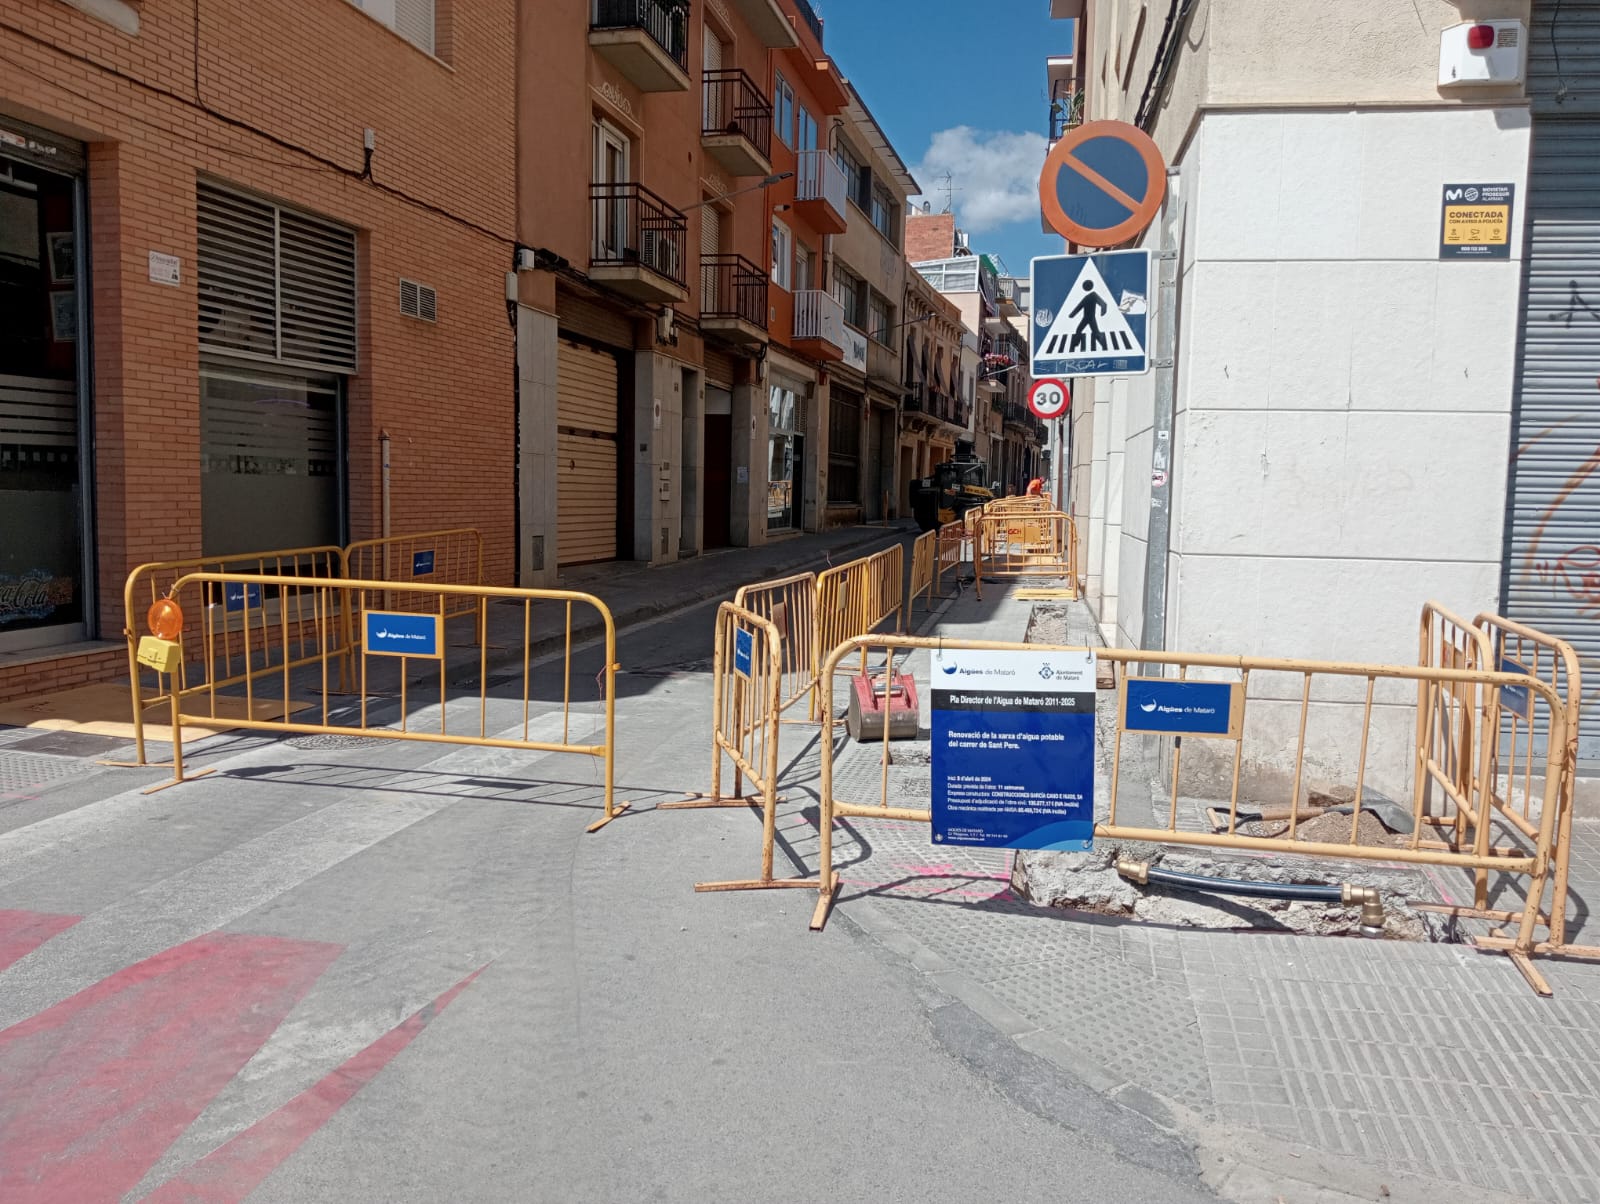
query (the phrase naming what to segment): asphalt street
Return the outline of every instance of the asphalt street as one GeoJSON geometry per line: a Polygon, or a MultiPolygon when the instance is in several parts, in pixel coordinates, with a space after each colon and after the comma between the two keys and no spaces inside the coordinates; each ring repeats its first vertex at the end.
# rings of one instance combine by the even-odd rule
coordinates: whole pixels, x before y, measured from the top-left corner
{"type": "MultiPolygon", "coordinates": [[[[151,796],[138,793],[162,773],[104,768],[85,758],[32,757],[0,800],[0,1198],[9,1202],[122,1200],[909,1201],[1028,1198],[1104,1203],[1207,1200],[1191,1146],[1010,1041],[840,914],[822,935],[808,932],[809,892],[693,893],[694,881],[748,876],[758,869],[758,819],[748,811],[653,811],[708,784],[712,603],[632,629],[620,640],[618,793],[633,809],[595,835],[600,766],[586,757],[366,740],[237,736],[211,741],[194,759],[215,774],[151,796]]],[[[576,734],[598,721],[598,649],[575,659],[576,734]]],[[[815,728],[785,727],[784,758],[800,757],[815,728]]]]}

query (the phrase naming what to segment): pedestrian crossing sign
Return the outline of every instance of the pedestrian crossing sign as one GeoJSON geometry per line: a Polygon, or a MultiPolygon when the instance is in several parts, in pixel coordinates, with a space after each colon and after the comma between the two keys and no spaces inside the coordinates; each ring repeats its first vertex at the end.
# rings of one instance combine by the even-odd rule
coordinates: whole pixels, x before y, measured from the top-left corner
{"type": "Polygon", "coordinates": [[[1033,258],[1031,272],[1033,310],[1030,323],[1031,375],[1080,377],[1140,375],[1148,373],[1150,251],[1137,250],[1033,258]]]}

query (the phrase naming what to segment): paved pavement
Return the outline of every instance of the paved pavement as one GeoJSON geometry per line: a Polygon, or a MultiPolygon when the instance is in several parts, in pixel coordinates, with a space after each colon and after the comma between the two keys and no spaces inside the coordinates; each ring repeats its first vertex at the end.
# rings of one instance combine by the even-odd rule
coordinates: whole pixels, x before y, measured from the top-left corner
{"type": "MultiPolygon", "coordinates": [[[[1600,1198],[1600,1175],[1591,1156],[1600,1135],[1600,964],[1542,962],[1557,994],[1537,999],[1507,959],[1454,946],[1170,929],[1032,907],[1010,892],[1010,854],[929,846],[926,825],[851,819],[834,838],[846,885],[836,913],[915,965],[937,986],[965,1002],[1022,1048],[1061,1066],[1117,1101],[1196,1141],[1207,1182],[1231,1198],[1299,1202],[1361,1199],[1590,1201],[1600,1198]]],[[[1020,639],[1030,608],[1011,599],[985,606],[963,597],[937,623],[941,635],[1020,639]]],[[[835,768],[839,794],[871,803],[880,794],[878,749],[847,746],[835,768]]],[[[925,751],[897,744],[889,782],[892,805],[926,806],[929,785],[925,751]]],[[[1577,915],[1600,893],[1600,825],[1579,821],[1573,865],[1577,915]]],[[[814,865],[815,821],[802,806],[784,820],[792,857],[814,865]]],[[[1072,642],[1094,642],[1092,619],[1076,606],[1070,616],[1072,642]]],[[[795,767],[802,791],[811,766],[795,767]]]]}
{"type": "MultiPolygon", "coordinates": [[[[618,786],[635,809],[596,835],[583,834],[599,807],[598,766],[582,757],[398,743],[345,736],[215,737],[189,751],[213,775],[147,797],[162,771],[106,769],[83,757],[7,752],[17,733],[0,733],[0,1201],[134,1200],[916,1201],[977,1198],[1171,1202],[1210,1200],[1191,1141],[1097,1091],[1093,1082],[1005,1037],[961,998],[845,919],[820,938],[806,930],[811,901],[792,891],[696,896],[693,881],[742,875],[756,868],[756,821],[746,811],[651,813],[655,803],[707,785],[710,604],[646,623],[624,637],[618,786]]],[[[601,657],[589,647],[575,657],[574,680],[592,679],[601,657]]],[[[574,732],[599,723],[599,702],[583,699],[574,732]]],[[[547,722],[557,703],[535,698],[536,722],[547,722]]],[[[794,728],[797,754],[815,736],[794,728]]]]}

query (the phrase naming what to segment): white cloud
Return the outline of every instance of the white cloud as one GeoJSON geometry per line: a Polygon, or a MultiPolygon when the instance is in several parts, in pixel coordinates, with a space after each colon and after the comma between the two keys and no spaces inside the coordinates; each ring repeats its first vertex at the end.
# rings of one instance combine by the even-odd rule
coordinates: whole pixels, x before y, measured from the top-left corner
{"type": "Polygon", "coordinates": [[[931,202],[935,213],[945,208],[944,175],[950,173],[949,184],[956,190],[950,202],[965,230],[980,234],[1017,221],[1039,221],[1038,178],[1049,148],[1045,136],[1030,132],[988,131],[959,126],[935,133],[923,158],[913,169],[913,174],[927,192],[913,200],[931,202]]]}

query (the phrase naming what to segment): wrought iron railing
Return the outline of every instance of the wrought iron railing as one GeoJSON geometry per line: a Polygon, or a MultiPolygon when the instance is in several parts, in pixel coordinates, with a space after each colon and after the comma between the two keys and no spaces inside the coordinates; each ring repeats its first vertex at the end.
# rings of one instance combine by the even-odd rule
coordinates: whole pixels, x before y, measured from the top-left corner
{"type": "Polygon", "coordinates": [[[702,256],[702,289],[701,318],[733,318],[745,321],[765,330],[767,323],[769,277],[760,267],[742,256],[733,253],[702,256]]]}
{"type": "Polygon", "coordinates": [[[796,0],[796,6],[801,16],[820,44],[823,40],[824,34],[823,22],[817,15],[807,0],[796,0]]]}
{"type": "Polygon", "coordinates": [[[591,263],[596,266],[641,265],[681,286],[685,285],[686,216],[639,183],[593,184],[591,191],[594,235],[591,263]]]}
{"type": "Polygon", "coordinates": [[[703,135],[735,134],[744,136],[764,157],[770,157],[773,120],[772,105],[751,76],[739,69],[707,70],[703,74],[703,135]]]}
{"type": "Polygon", "coordinates": [[[688,71],[687,39],[688,21],[688,5],[669,3],[664,0],[593,0],[591,29],[639,29],[644,31],[664,50],[669,54],[681,69],[688,71]]]}

